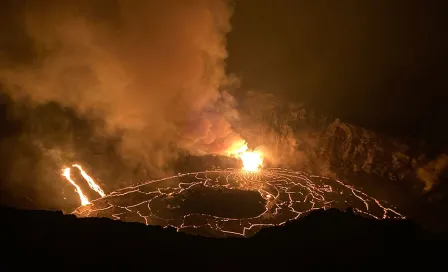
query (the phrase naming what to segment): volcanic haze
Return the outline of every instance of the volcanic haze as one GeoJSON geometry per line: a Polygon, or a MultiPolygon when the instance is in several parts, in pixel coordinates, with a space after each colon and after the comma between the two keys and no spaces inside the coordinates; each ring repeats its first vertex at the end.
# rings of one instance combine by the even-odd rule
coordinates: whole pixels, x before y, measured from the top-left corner
{"type": "Polygon", "coordinates": [[[38,0],[32,1],[7,1],[1,4],[6,7],[2,13],[2,32],[0,54],[0,80],[4,88],[15,101],[27,101],[33,106],[53,102],[75,109],[83,118],[104,120],[104,126],[97,127],[97,133],[107,135],[121,135],[120,151],[124,158],[137,161],[156,171],[171,159],[175,159],[180,149],[198,155],[224,152],[230,145],[243,140],[231,128],[230,121],[238,117],[233,97],[221,88],[230,83],[225,71],[226,47],[226,34],[231,30],[230,21],[232,10],[227,0],[220,0],[96,1],[38,0]]]}

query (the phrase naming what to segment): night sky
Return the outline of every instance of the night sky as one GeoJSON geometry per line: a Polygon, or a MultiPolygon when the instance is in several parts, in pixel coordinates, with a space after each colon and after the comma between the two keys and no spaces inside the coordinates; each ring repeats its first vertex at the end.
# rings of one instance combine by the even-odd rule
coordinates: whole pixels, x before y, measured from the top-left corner
{"type": "Polygon", "coordinates": [[[229,52],[228,69],[241,77],[243,88],[270,92],[297,101],[306,102],[316,110],[334,117],[399,136],[413,136],[443,142],[448,135],[442,127],[447,116],[448,66],[448,39],[446,33],[448,22],[448,1],[410,1],[402,0],[384,1],[380,0],[344,1],[245,0],[236,2],[236,8],[232,20],[232,29],[228,41],[229,52]]]}

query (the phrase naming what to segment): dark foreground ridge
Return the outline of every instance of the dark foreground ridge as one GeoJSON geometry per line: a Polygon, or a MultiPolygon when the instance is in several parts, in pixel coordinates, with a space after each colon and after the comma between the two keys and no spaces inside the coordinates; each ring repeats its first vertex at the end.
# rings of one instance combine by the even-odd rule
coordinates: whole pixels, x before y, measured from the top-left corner
{"type": "Polygon", "coordinates": [[[3,265],[7,262],[13,263],[14,267],[27,266],[50,266],[64,263],[68,265],[99,265],[106,267],[118,265],[136,265],[147,268],[162,267],[169,269],[193,267],[200,269],[222,270],[226,267],[237,268],[242,265],[250,265],[251,269],[285,266],[297,268],[304,264],[316,264],[325,265],[366,263],[386,267],[391,264],[410,266],[420,263],[427,265],[442,261],[441,256],[445,253],[446,235],[427,233],[408,220],[372,220],[355,215],[349,210],[344,212],[333,209],[315,211],[307,216],[291,222],[284,226],[264,229],[250,239],[236,238],[216,239],[189,235],[167,228],[148,226],[137,223],[126,223],[103,218],[85,218],[79,219],[72,215],[64,215],[60,212],[18,210],[4,207],[0,209],[2,221],[1,241],[3,265]]]}

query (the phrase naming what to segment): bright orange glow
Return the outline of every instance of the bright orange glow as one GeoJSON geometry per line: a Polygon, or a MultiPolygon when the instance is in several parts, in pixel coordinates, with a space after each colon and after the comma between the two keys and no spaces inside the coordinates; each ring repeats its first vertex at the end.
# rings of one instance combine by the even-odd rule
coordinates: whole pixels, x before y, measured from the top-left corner
{"type": "MultiPolygon", "coordinates": [[[[82,207],[91,203],[87,197],[82,191],[78,184],[72,179],[71,174],[71,169],[72,168],[69,167],[62,169],[63,173],[62,176],[64,176],[68,182],[69,182],[75,187],[75,191],[78,193],[81,203],[82,207]]],[[[99,185],[86,173],[80,165],[76,164],[72,165],[72,167],[78,168],[82,176],[87,182],[90,188],[97,193],[102,197],[105,197],[106,195],[99,185]]]]}
{"type": "Polygon", "coordinates": [[[84,194],[79,186],[72,180],[71,175],[71,170],[68,166],[67,168],[63,169],[63,173],[62,176],[64,176],[67,180],[69,182],[75,187],[75,190],[78,194],[81,201],[81,205],[84,206],[90,204],[90,202],[86,196],[84,194]]]}
{"type": "Polygon", "coordinates": [[[102,197],[104,197],[106,194],[104,192],[96,182],[84,171],[80,165],[76,164],[74,164],[73,167],[75,167],[79,169],[83,177],[87,182],[90,188],[96,192],[102,197]]]}
{"type": "Polygon", "coordinates": [[[252,151],[248,149],[247,143],[243,142],[238,142],[240,143],[235,143],[231,148],[229,152],[229,156],[235,157],[241,159],[243,166],[242,170],[245,171],[252,172],[256,172],[260,170],[263,166],[263,155],[261,152],[257,151],[252,151]]]}
{"type": "Polygon", "coordinates": [[[263,158],[261,153],[254,151],[245,151],[239,156],[243,163],[243,170],[251,172],[255,172],[259,171],[262,166],[263,162],[263,158]]]}

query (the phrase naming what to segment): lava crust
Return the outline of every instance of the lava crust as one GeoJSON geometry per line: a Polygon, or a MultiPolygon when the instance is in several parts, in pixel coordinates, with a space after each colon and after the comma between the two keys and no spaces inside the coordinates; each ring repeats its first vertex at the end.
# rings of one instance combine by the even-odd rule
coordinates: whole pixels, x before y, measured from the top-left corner
{"type": "Polygon", "coordinates": [[[352,206],[355,213],[377,219],[384,219],[388,218],[403,219],[404,216],[380,201],[340,181],[303,172],[277,168],[273,168],[254,173],[234,169],[218,170],[182,174],[164,179],[151,181],[117,190],[102,198],[92,201],[92,204],[80,207],[73,212],[77,217],[104,217],[132,222],[138,222],[150,225],[170,226],[187,233],[216,237],[239,236],[250,237],[264,227],[281,225],[317,209],[337,208],[343,210],[352,206]]]}

